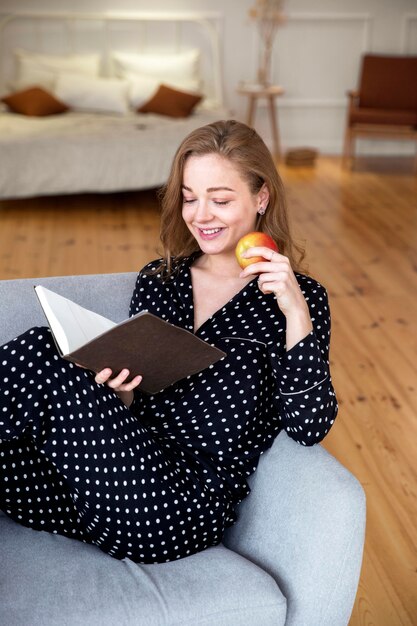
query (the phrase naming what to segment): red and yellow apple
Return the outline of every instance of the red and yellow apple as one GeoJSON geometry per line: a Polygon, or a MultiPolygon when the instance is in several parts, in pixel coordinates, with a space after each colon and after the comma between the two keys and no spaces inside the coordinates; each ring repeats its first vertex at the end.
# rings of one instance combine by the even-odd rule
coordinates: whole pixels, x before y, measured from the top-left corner
{"type": "Polygon", "coordinates": [[[266,247],[278,252],[278,248],[275,242],[268,234],[258,231],[254,231],[244,235],[238,242],[235,251],[237,260],[242,269],[254,263],[265,261],[265,258],[259,256],[247,258],[243,257],[242,253],[253,247],[266,247]]]}

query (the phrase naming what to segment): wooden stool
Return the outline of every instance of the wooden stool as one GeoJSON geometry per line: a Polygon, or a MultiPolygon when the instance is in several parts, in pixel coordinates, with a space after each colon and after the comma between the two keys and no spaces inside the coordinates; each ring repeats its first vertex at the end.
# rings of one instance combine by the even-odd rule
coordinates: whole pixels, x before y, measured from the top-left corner
{"type": "Polygon", "coordinates": [[[255,84],[243,84],[238,87],[237,92],[248,97],[248,106],[246,122],[248,126],[254,127],[254,122],[255,110],[257,103],[260,98],[265,98],[268,103],[269,114],[273,141],[273,153],[276,159],[280,159],[281,155],[279,133],[277,117],[276,98],[284,93],[284,89],[278,85],[273,85],[266,87],[255,84]]]}

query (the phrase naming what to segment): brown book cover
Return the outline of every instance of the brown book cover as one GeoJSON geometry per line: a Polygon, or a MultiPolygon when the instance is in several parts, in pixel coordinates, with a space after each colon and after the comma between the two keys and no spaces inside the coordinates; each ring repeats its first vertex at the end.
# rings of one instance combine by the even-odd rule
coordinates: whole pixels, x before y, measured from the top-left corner
{"type": "Polygon", "coordinates": [[[111,321],[43,287],[34,287],[49,324],[60,354],[66,359],[79,364],[96,373],[109,366],[115,374],[125,367],[130,370],[131,378],[139,374],[143,376],[139,389],[148,393],[155,393],[185,377],[199,372],[225,356],[223,351],[202,340],[192,333],[180,327],[175,326],[148,312],[142,312],[118,324],[111,321]]]}

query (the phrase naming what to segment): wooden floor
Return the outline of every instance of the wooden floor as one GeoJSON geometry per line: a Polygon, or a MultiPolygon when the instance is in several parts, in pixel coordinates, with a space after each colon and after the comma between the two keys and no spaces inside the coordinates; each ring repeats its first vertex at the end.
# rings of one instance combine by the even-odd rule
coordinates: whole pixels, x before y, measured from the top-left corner
{"type": "MultiPolygon", "coordinates": [[[[358,477],[367,494],[367,535],[362,574],[350,626],[411,626],[417,624],[417,379],[416,372],[417,350],[417,176],[412,174],[412,161],[358,161],[354,171],[343,171],[337,158],[321,158],[313,169],[280,168],[288,191],[296,232],[306,240],[310,272],[328,287],[333,317],[333,331],[331,357],[334,382],[340,403],[339,417],[324,443],[325,447],[358,477]]],[[[93,195],[0,202],[0,278],[7,279],[19,277],[105,272],[135,271],[158,253],[158,208],[154,191],[104,196],[93,195]]]]}

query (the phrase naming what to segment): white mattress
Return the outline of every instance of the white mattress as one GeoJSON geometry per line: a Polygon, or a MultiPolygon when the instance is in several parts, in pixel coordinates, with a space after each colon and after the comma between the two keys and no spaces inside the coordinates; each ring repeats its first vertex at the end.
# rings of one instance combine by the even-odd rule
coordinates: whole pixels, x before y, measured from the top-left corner
{"type": "Polygon", "coordinates": [[[166,181],[174,154],[181,140],[192,130],[202,125],[227,117],[227,113],[220,109],[199,111],[184,119],[176,119],[150,114],[132,114],[124,116],[74,112],[42,118],[33,118],[7,113],[0,113],[0,198],[17,198],[43,195],[88,192],[106,192],[150,188],[160,186],[166,181]]]}

